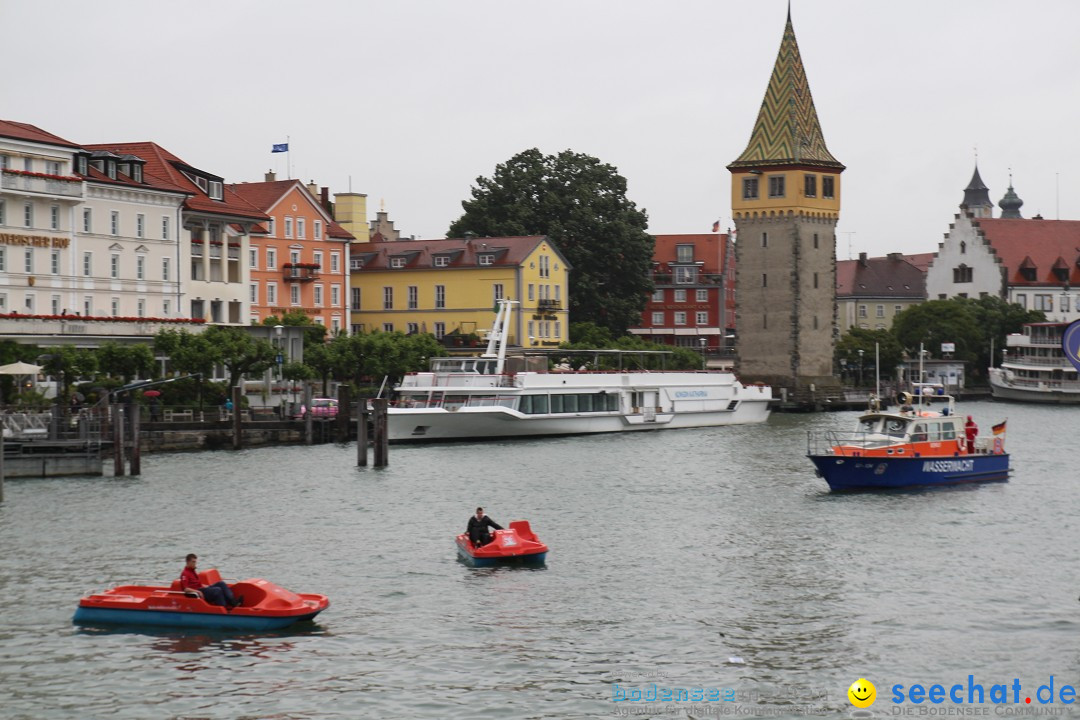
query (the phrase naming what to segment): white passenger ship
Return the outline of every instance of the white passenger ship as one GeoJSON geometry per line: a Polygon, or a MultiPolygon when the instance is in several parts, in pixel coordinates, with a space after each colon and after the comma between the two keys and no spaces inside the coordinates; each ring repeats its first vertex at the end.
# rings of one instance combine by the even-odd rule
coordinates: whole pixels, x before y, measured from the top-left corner
{"type": "Polygon", "coordinates": [[[1007,355],[1000,368],[991,368],[989,372],[992,395],[995,399],[1042,403],[1071,404],[1080,403],[1080,382],[1077,371],[1066,357],[1062,348],[1062,336],[1069,323],[1045,323],[1025,323],[1022,334],[1011,334],[1006,337],[1007,355]]]}
{"type": "MultiPolygon", "coordinates": [[[[435,441],[597,433],[714,426],[765,422],[769,416],[772,393],[770,386],[742,385],[731,372],[711,371],[583,370],[576,372],[563,364],[549,371],[548,355],[526,350],[507,356],[506,338],[513,301],[502,300],[485,354],[479,357],[430,359],[430,371],[407,375],[396,389],[399,399],[388,411],[389,440],[396,442],[435,441]]],[[[649,353],[613,351],[585,351],[588,355],[618,357],[620,364],[630,356],[649,353]]],[[[553,351],[570,356],[583,351],[553,351]]]]}

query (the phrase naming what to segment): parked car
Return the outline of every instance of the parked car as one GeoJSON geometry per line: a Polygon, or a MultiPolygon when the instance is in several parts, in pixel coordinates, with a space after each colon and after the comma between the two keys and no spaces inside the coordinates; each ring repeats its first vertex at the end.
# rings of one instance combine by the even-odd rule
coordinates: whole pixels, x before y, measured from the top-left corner
{"type": "MultiPolygon", "coordinates": [[[[325,418],[333,418],[337,416],[338,412],[338,400],[331,398],[313,398],[311,412],[314,419],[325,418]]],[[[307,410],[305,406],[301,404],[297,413],[293,419],[303,419],[306,415],[307,410]]]]}

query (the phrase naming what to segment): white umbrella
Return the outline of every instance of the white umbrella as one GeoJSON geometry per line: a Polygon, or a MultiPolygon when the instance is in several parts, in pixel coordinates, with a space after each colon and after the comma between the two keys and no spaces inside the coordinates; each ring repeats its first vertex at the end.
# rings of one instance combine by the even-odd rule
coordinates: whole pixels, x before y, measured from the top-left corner
{"type": "Polygon", "coordinates": [[[16,362],[9,364],[0,366],[0,375],[28,375],[37,374],[42,371],[42,366],[32,364],[23,362],[16,362]]]}

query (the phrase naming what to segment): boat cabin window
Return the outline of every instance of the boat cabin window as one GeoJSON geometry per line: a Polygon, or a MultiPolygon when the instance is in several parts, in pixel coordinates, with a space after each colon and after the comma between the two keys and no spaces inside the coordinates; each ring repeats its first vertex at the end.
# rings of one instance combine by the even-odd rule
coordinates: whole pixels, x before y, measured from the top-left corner
{"type": "Polygon", "coordinates": [[[954,423],[952,420],[946,421],[941,424],[942,429],[941,434],[941,438],[944,440],[956,440],[956,431],[954,423]]]}
{"type": "Polygon", "coordinates": [[[874,417],[872,418],[865,418],[860,420],[858,430],[867,433],[871,433],[879,431],[880,423],[880,418],[874,417]]]}
{"type": "Polygon", "coordinates": [[[617,393],[598,392],[594,393],[539,395],[521,395],[519,402],[518,410],[526,414],[615,412],[619,410],[619,398],[617,393]]]}
{"type": "Polygon", "coordinates": [[[912,442],[923,442],[928,440],[927,426],[924,423],[919,423],[914,426],[911,438],[912,442]]]}
{"type": "Polygon", "coordinates": [[[892,418],[894,419],[888,419],[885,424],[885,431],[892,436],[903,436],[909,423],[901,419],[892,418]]]}

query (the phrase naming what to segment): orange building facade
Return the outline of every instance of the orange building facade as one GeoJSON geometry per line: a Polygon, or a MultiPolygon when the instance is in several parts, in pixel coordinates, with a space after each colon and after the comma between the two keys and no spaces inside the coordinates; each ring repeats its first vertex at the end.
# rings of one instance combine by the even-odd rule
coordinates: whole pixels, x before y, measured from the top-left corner
{"type": "Polygon", "coordinates": [[[265,318],[291,312],[302,312],[314,322],[324,325],[333,334],[348,332],[349,246],[354,237],[338,225],[314,196],[297,180],[270,181],[233,185],[232,189],[250,203],[270,216],[270,221],[252,229],[248,261],[250,276],[250,322],[261,323],[265,318]]]}

